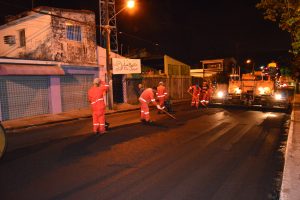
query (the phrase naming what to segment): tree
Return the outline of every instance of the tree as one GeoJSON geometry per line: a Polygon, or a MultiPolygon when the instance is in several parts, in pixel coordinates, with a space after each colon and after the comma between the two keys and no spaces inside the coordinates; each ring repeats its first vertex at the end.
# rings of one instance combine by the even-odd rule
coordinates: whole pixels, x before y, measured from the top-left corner
{"type": "Polygon", "coordinates": [[[292,43],[291,46],[292,47],[291,52],[295,57],[296,65],[300,66],[300,1],[298,0],[261,0],[261,2],[256,5],[257,8],[263,10],[264,12],[264,19],[272,21],[278,23],[280,28],[283,30],[288,31],[290,34],[292,43]]]}

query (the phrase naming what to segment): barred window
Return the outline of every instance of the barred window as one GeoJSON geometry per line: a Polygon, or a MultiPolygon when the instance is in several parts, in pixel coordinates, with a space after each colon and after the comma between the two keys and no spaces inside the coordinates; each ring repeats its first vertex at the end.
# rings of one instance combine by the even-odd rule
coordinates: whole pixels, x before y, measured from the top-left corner
{"type": "Polygon", "coordinates": [[[81,35],[81,28],[80,26],[72,25],[67,25],[67,39],[76,41],[80,41],[82,40],[81,35]]]}

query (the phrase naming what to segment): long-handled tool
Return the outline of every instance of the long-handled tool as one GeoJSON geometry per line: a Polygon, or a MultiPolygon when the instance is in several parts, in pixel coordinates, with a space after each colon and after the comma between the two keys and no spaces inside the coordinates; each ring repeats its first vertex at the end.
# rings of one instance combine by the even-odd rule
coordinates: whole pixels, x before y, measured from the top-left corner
{"type": "Polygon", "coordinates": [[[161,111],[168,115],[170,117],[176,120],[176,117],[165,110],[163,109],[159,109],[159,111],[161,111]]]}

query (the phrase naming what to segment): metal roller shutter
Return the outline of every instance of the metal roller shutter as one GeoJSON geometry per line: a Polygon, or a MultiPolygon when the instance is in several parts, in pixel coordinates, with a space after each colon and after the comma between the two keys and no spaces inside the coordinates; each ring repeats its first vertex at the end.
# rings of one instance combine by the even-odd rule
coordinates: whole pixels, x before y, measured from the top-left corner
{"type": "Polygon", "coordinates": [[[89,103],[87,98],[87,94],[89,89],[92,85],[94,77],[94,75],[69,75],[65,76],[61,76],[61,89],[62,105],[62,109],[64,112],[66,111],[89,107],[89,103]]]}
{"type": "Polygon", "coordinates": [[[49,113],[49,84],[50,84],[48,76],[0,76],[0,97],[2,116],[2,120],[7,120],[19,118],[24,117],[40,115],[49,113]]]}

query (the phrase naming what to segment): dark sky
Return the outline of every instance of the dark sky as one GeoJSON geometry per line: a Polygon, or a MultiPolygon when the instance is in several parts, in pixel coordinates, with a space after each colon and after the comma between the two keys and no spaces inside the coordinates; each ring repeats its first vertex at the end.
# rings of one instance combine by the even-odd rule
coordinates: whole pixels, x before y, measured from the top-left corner
{"type": "MultiPolygon", "coordinates": [[[[138,47],[146,47],[152,50],[159,50],[190,64],[196,64],[203,59],[234,57],[241,61],[247,58],[251,58],[257,61],[258,65],[265,64],[272,59],[277,60],[283,59],[282,55],[287,53],[289,49],[289,35],[279,29],[277,24],[263,20],[262,12],[256,9],[255,4],[260,0],[217,0],[213,1],[209,0],[188,0],[184,1],[174,0],[139,0],[133,13],[125,11],[118,15],[118,29],[126,34],[119,35],[119,45],[123,43],[123,52],[138,47]],[[159,46],[152,45],[157,42],[159,46]]],[[[86,9],[95,11],[98,16],[98,0],[35,0],[35,6],[50,6],[75,9],[86,9]]],[[[2,23],[5,15],[13,15],[31,8],[31,0],[0,0],[0,14],[2,23]]],[[[123,0],[116,0],[117,6],[117,10],[122,7],[123,0]]]]}

